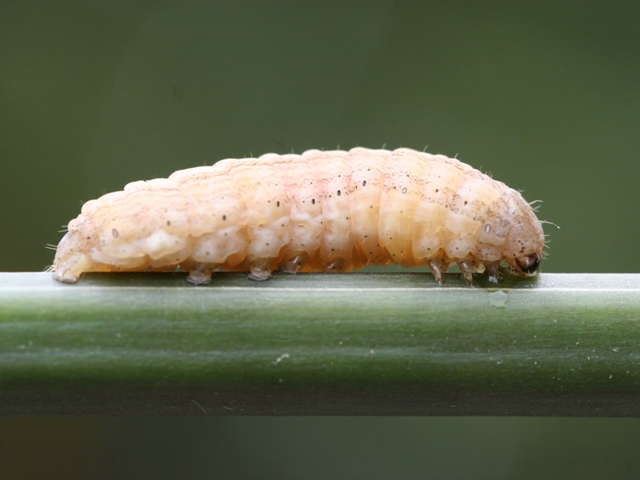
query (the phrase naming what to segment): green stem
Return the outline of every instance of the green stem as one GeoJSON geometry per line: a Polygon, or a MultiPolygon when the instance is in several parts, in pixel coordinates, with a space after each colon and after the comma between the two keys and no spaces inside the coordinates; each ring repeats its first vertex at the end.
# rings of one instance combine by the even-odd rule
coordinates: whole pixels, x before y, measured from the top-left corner
{"type": "Polygon", "coordinates": [[[59,284],[43,273],[0,273],[0,415],[35,414],[278,414],[589,415],[640,416],[640,275],[544,274],[538,278],[497,286],[480,277],[481,288],[469,288],[456,274],[447,275],[445,287],[440,287],[425,273],[383,273],[276,275],[268,282],[252,282],[243,274],[218,274],[211,285],[198,288],[184,282],[185,274],[89,274],[76,285],[59,284]]]}

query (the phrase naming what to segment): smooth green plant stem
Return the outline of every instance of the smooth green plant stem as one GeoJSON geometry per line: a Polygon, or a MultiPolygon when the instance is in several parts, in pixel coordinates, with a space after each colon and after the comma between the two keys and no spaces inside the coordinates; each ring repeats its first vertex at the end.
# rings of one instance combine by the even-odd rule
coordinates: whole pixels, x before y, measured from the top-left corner
{"type": "Polygon", "coordinates": [[[89,274],[76,285],[59,284],[46,273],[0,273],[0,415],[43,414],[136,414],[140,415],[307,414],[551,415],[640,416],[640,275],[543,274],[540,278],[496,286],[480,278],[481,288],[470,288],[456,275],[447,275],[445,286],[439,287],[430,275],[422,273],[383,273],[276,275],[269,282],[252,282],[243,274],[217,274],[210,286],[195,287],[185,282],[185,274],[89,274]]]}

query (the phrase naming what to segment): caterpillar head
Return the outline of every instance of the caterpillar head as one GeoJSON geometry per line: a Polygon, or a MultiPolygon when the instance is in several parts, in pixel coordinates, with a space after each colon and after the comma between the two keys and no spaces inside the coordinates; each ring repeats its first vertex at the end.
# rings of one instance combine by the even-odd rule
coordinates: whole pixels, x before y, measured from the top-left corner
{"type": "Polygon", "coordinates": [[[507,235],[503,248],[503,256],[510,267],[519,275],[523,277],[529,277],[537,275],[542,261],[545,240],[543,231],[540,222],[532,210],[519,218],[513,225],[507,235]]]}

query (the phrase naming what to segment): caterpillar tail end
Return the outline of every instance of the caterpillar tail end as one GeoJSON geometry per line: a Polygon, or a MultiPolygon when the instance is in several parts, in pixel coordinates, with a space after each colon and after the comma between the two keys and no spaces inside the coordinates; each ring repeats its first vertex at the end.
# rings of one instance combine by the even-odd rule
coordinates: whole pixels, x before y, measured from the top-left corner
{"type": "Polygon", "coordinates": [[[52,278],[62,283],[68,283],[70,284],[77,283],[79,279],[79,275],[71,275],[67,274],[67,275],[63,274],[60,272],[54,271],[52,275],[52,278]]]}
{"type": "Polygon", "coordinates": [[[52,275],[53,279],[63,283],[76,283],[83,272],[90,270],[92,262],[88,256],[80,251],[75,241],[71,232],[68,232],[60,242],[57,249],[53,267],[53,271],[52,275]]]}
{"type": "Polygon", "coordinates": [[[67,259],[69,260],[60,263],[56,262],[52,275],[53,279],[63,283],[77,283],[82,273],[87,270],[90,263],[84,254],[77,254],[67,259]]]}

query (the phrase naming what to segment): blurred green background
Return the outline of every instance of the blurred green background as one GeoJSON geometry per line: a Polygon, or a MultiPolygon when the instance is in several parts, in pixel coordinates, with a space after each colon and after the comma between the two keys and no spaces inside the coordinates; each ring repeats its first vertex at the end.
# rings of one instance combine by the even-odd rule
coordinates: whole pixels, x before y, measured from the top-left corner
{"type": "MultiPolygon", "coordinates": [[[[521,191],[528,200],[544,200],[539,216],[562,227],[549,227],[551,255],[542,268],[546,272],[637,272],[640,261],[637,224],[640,135],[640,3],[620,1],[437,1],[236,1],[216,2],[104,1],[0,1],[0,223],[0,271],[41,271],[53,261],[44,244],[59,242],[61,227],[79,213],[81,203],[136,180],[165,177],[177,169],[209,164],[221,158],[361,146],[394,148],[402,146],[455,156],[521,191]]],[[[640,423],[636,420],[444,418],[360,419],[248,419],[65,420],[0,420],[0,469],[21,478],[40,478],[39,469],[49,468],[53,478],[140,478],[145,471],[152,478],[554,478],[639,478],[640,423]]]]}

